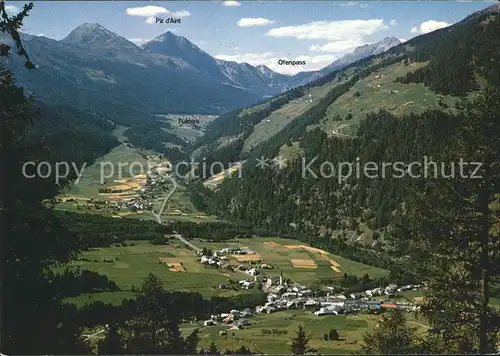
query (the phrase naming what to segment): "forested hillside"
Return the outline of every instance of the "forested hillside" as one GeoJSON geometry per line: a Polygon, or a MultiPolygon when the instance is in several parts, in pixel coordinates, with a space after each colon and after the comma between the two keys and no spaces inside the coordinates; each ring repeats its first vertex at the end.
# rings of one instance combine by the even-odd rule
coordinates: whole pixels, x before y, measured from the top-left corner
{"type": "Polygon", "coordinates": [[[450,29],[443,29],[431,34],[429,38],[422,36],[408,42],[408,46],[413,46],[414,50],[408,54],[408,58],[413,61],[420,62],[430,61],[429,65],[410,73],[399,80],[405,82],[423,83],[435,92],[460,96],[465,96],[469,93],[479,88],[481,82],[485,80],[496,86],[500,86],[500,73],[498,66],[500,59],[500,39],[498,35],[500,28],[500,16],[496,13],[487,13],[468,22],[463,22],[450,29]]]}
{"type": "MultiPolygon", "coordinates": [[[[500,61],[497,42],[500,31],[500,16],[496,13],[485,13],[451,27],[418,37],[392,49],[382,55],[355,63],[346,82],[335,87],[312,108],[288,124],[283,130],[248,153],[239,152],[241,140],[225,148],[226,153],[231,147],[234,153],[228,157],[235,160],[249,159],[242,169],[242,178],[234,177],[225,180],[214,193],[198,184],[192,199],[201,207],[230,219],[253,222],[257,226],[286,233],[328,238],[340,236],[349,243],[357,241],[365,245],[378,245],[390,231],[390,226],[394,210],[403,203],[411,190],[422,183],[422,179],[412,179],[407,174],[400,179],[391,177],[395,173],[388,169],[384,178],[379,175],[376,179],[353,175],[340,181],[337,172],[330,178],[315,178],[303,169],[302,159],[307,163],[315,157],[315,161],[309,168],[318,175],[322,162],[361,164],[374,161],[380,167],[383,162],[423,162],[424,157],[437,157],[450,143],[450,138],[468,119],[464,113],[465,101],[456,100],[453,113],[442,110],[430,110],[418,115],[413,114],[397,117],[384,110],[368,113],[360,123],[355,138],[331,137],[322,130],[313,126],[325,118],[327,108],[359,80],[380,69],[399,62],[429,63],[398,80],[403,82],[421,81],[430,89],[438,93],[465,97],[488,84],[498,89],[500,69],[493,64],[500,61]],[[286,168],[270,167],[263,169],[255,166],[255,159],[261,156],[272,158],[279,155],[280,149],[298,142],[302,157],[288,163],[286,168]]],[[[331,73],[330,80],[346,73],[331,73]]],[[[211,128],[218,128],[216,120],[211,128]]],[[[409,169],[405,165],[401,171],[409,169]]]]}
{"type": "MultiPolygon", "coordinates": [[[[80,111],[71,107],[63,106],[51,106],[41,102],[37,103],[38,111],[37,119],[28,133],[28,138],[33,145],[38,145],[40,149],[45,150],[44,158],[49,161],[60,161],[73,162],[79,166],[86,161],[88,165],[96,158],[108,152],[110,149],[118,144],[117,139],[111,133],[115,125],[104,118],[103,116],[80,111]]],[[[37,156],[42,157],[39,150],[37,156]]]]}
{"type": "MultiPolygon", "coordinates": [[[[433,93],[438,104],[430,103],[424,96],[412,98],[423,108],[433,109],[436,105],[445,110],[448,105],[442,102],[443,94],[456,98],[464,97],[480,87],[485,81],[495,85],[499,83],[497,63],[500,59],[498,37],[500,19],[494,5],[490,10],[473,16],[453,26],[416,37],[377,56],[371,56],[351,64],[299,89],[303,91],[308,88],[320,86],[329,82],[337,84],[313,106],[304,113],[298,113],[290,119],[286,126],[270,138],[252,147],[251,152],[239,152],[242,148],[239,141],[234,140],[230,146],[235,153],[231,155],[241,160],[251,156],[276,155],[279,149],[286,143],[300,138],[306,130],[326,120],[330,122],[346,120],[345,127],[354,124],[349,121],[351,111],[359,110],[359,104],[353,103],[349,107],[332,110],[340,96],[345,95],[360,80],[374,74],[379,70],[398,63],[404,63],[408,68],[405,75],[395,79],[399,83],[421,83],[433,93]],[[327,117],[327,111],[348,112],[347,117],[327,117]],[[411,68],[418,64],[418,69],[411,68]]],[[[195,145],[216,156],[220,145],[221,138],[234,138],[245,141],[259,123],[268,118],[282,106],[269,109],[269,104],[265,105],[260,104],[251,109],[251,120],[241,110],[222,115],[210,125],[207,134],[195,145]]],[[[403,93],[398,94],[398,90],[385,89],[392,97],[391,101],[402,107],[411,104],[403,93]]],[[[377,112],[381,106],[374,102],[363,115],[373,112],[377,112]]],[[[289,93],[294,99],[301,96],[295,90],[289,93]]],[[[365,94],[354,92],[354,96],[375,94],[370,92],[365,94]]],[[[280,105],[287,104],[289,100],[280,105]]]]}

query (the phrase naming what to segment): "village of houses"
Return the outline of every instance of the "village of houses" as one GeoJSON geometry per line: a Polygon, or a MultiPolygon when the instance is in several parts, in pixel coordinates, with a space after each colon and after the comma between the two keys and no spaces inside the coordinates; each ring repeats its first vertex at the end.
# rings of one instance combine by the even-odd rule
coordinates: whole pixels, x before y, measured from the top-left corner
{"type": "MultiPolygon", "coordinates": [[[[166,175],[171,172],[171,167],[168,166],[168,162],[161,162],[161,158],[155,155],[146,156],[148,169],[147,172],[139,174],[132,174],[132,178],[120,179],[114,179],[115,185],[105,188],[99,190],[99,198],[90,198],[88,202],[94,206],[109,206],[119,211],[123,209],[130,210],[134,212],[152,211],[155,199],[160,197],[165,187],[171,183],[171,179],[165,179],[166,175]]],[[[128,213],[124,213],[114,217],[119,217],[128,213]]],[[[70,199],[66,201],[71,201],[75,199],[70,199]]]]}
{"type": "MultiPolygon", "coordinates": [[[[241,329],[251,324],[249,318],[256,314],[271,313],[291,309],[305,309],[319,317],[326,315],[353,314],[362,312],[371,313],[377,313],[386,309],[402,309],[408,311],[419,311],[419,304],[408,301],[389,301],[399,293],[407,291],[420,289],[422,285],[413,285],[399,286],[392,284],[382,288],[376,288],[360,293],[346,295],[332,293],[333,287],[325,287],[328,291],[325,296],[318,296],[310,289],[305,286],[285,280],[282,275],[274,277],[266,276],[265,270],[273,269],[273,266],[254,261],[250,263],[257,266],[245,267],[241,264],[234,266],[229,265],[227,254],[236,255],[251,255],[257,252],[248,249],[234,248],[225,248],[210,255],[205,252],[198,252],[198,262],[214,268],[229,269],[249,275],[236,282],[240,289],[249,289],[259,286],[267,295],[267,302],[263,305],[258,306],[254,309],[247,308],[240,310],[232,310],[216,315],[212,315],[211,318],[202,322],[202,326],[217,326],[226,325],[231,330],[241,329]]],[[[220,284],[219,289],[229,288],[228,284],[220,284]]]]}

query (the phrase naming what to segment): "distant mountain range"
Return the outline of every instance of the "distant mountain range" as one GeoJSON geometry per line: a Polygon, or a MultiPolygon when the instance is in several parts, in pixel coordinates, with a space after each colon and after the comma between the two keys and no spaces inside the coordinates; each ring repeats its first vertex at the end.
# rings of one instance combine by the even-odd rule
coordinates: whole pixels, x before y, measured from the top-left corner
{"type": "MultiPolygon", "coordinates": [[[[378,42],[358,47],[352,52],[347,54],[320,70],[312,73],[299,83],[301,85],[309,83],[326,75],[336,70],[341,69],[350,64],[367,57],[383,53],[401,43],[399,39],[392,37],[387,37],[378,42]]],[[[303,73],[300,73],[295,76],[300,77],[303,73]]]]}
{"type": "Polygon", "coordinates": [[[353,52],[342,57],[319,71],[301,72],[295,75],[291,76],[278,73],[263,65],[255,66],[248,64],[216,59],[203,51],[184,37],[178,36],[170,32],[167,32],[141,46],[147,52],[165,55],[188,63],[195,70],[221,81],[225,84],[232,85],[265,95],[274,95],[294,87],[309,83],[335,70],[369,56],[382,53],[402,42],[395,37],[387,37],[378,42],[356,48],[353,52]]]}
{"type": "Polygon", "coordinates": [[[38,69],[28,72],[23,68],[21,59],[12,55],[9,60],[14,69],[18,83],[24,86],[41,100],[56,104],[70,105],[80,109],[106,114],[119,122],[135,121],[156,113],[219,113],[246,106],[289,89],[312,81],[332,71],[367,56],[380,53],[400,43],[396,38],[388,38],[374,44],[361,47],[317,72],[305,72],[292,76],[277,73],[265,66],[259,66],[216,59],[183,37],[167,32],[139,47],[123,37],[95,23],[86,23],[72,30],[64,39],[58,41],[41,36],[23,35],[23,42],[33,62],[37,64],[38,69]]]}

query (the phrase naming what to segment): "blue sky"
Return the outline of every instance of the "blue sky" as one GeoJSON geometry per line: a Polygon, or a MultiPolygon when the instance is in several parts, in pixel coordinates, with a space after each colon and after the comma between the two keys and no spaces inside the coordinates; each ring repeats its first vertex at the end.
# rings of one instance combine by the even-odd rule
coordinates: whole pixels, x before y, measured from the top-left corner
{"type": "MultiPolygon", "coordinates": [[[[232,1],[118,2],[112,1],[74,2],[70,1],[60,2],[41,1],[35,3],[34,9],[24,24],[23,31],[35,35],[43,35],[50,38],[61,39],[77,26],[86,22],[96,22],[137,44],[141,44],[168,30],[187,38],[209,54],[218,58],[250,63],[254,65],[263,64],[279,72],[291,74],[304,70],[319,69],[358,46],[378,41],[387,36],[393,36],[404,40],[454,23],[474,12],[490,6],[493,2],[479,1],[379,1],[360,1],[356,2],[322,1],[307,2],[299,1],[232,1]],[[306,66],[278,66],[278,59],[305,60],[306,66]],[[150,23],[156,18],[181,17],[181,24],[150,23]]],[[[24,2],[6,1],[8,9],[15,10],[21,8],[24,2]]]]}

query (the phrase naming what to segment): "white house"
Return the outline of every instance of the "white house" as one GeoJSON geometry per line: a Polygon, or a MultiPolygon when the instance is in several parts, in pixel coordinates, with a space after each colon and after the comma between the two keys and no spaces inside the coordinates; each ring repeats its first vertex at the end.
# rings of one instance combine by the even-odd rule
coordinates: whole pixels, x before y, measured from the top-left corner
{"type": "Polygon", "coordinates": [[[266,311],[267,313],[271,313],[276,311],[276,308],[274,307],[270,307],[272,306],[268,307],[267,306],[266,311]]]}
{"type": "Polygon", "coordinates": [[[255,276],[260,273],[254,268],[251,269],[245,272],[253,276],[255,276]]]}
{"type": "Polygon", "coordinates": [[[337,315],[340,313],[341,309],[340,307],[336,306],[334,307],[329,307],[321,308],[317,311],[313,313],[318,316],[323,315],[337,315]]]}
{"type": "Polygon", "coordinates": [[[319,303],[317,301],[313,299],[310,299],[306,301],[304,305],[306,306],[304,307],[310,307],[315,306],[319,303]]]}
{"type": "Polygon", "coordinates": [[[266,307],[264,306],[257,306],[256,309],[256,313],[262,313],[266,311],[266,307]]]}
{"type": "Polygon", "coordinates": [[[253,287],[253,283],[251,282],[246,282],[242,284],[242,288],[245,289],[249,289],[253,287]]]}

